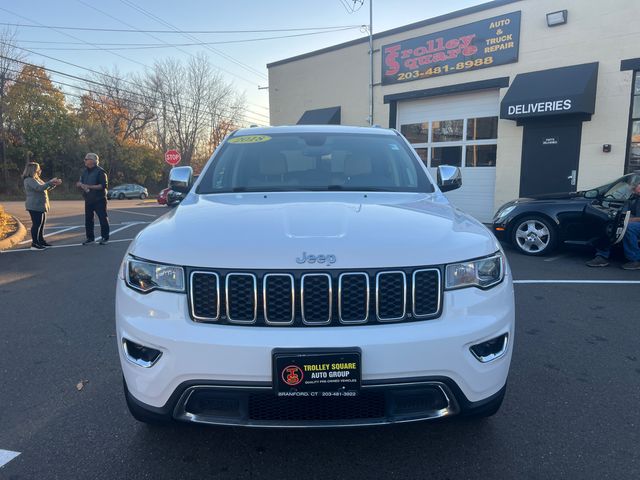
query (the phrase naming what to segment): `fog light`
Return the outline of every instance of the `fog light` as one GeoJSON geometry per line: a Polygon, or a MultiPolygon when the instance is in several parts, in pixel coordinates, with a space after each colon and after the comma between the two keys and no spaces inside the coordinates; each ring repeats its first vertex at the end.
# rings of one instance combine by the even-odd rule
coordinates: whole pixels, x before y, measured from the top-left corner
{"type": "Polygon", "coordinates": [[[145,368],[150,368],[158,361],[162,354],[161,351],[148,347],[146,347],[131,341],[123,338],[122,344],[125,357],[132,363],[145,368]]]}
{"type": "Polygon", "coordinates": [[[508,342],[508,334],[504,334],[482,343],[471,346],[470,350],[476,359],[483,363],[486,363],[501,357],[506,353],[508,342]]]}

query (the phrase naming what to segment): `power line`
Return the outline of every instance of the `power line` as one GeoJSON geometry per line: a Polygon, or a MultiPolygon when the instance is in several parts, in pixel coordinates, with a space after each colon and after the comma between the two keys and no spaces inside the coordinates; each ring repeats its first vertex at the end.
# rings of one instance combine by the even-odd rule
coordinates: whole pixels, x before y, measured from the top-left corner
{"type": "MultiPolygon", "coordinates": [[[[4,56],[0,55],[0,58],[8,59],[24,65],[42,69],[47,72],[86,82],[106,88],[112,88],[112,86],[93,80],[80,77],[75,75],[41,66],[4,56]]],[[[133,99],[127,99],[109,94],[110,97],[116,100],[125,101],[150,108],[158,108],[153,105],[133,99]]],[[[106,94],[99,92],[83,87],[54,80],[54,82],[67,86],[92,93],[102,97],[106,94]]],[[[257,120],[256,116],[267,116],[254,112],[248,112],[253,115],[244,115],[248,118],[253,121],[263,122],[263,120],[257,120]]],[[[190,117],[195,119],[195,111],[193,107],[185,106],[186,111],[191,111],[190,117]]],[[[121,92],[137,96],[141,95],[140,93],[129,91],[131,90],[120,89],[121,92]]],[[[215,115],[211,110],[203,109],[202,112],[204,114],[215,115]]],[[[170,112],[176,114],[181,113],[172,108],[165,108],[170,112]]],[[[220,114],[231,111],[228,107],[221,111],[220,114]]],[[[14,71],[17,73],[22,73],[22,71],[14,71]]],[[[119,77],[112,77],[117,79],[119,77]]],[[[65,94],[68,92],[62,92],[65,94]]],[[[70,96],[76,96],[72,94],[70,96]]]]}
{"type": "MultiPolygon", "coordinates": [[[[82,4],[106,16],[115,20],[120,23],[125,25],[131,28],[135,28],[134,26],[120,19],[109,13],[104,11],[93,5],[89,4],[82,0],[76,0],[77,2],[82,4]]],[[[230,75],[240,79],[244,81],[253,85],[257,83],[247,78],[224,69],[223,67],[215,66],[220,70],[230,75]]],[[[163,43],[168,43],[163,40],[155,36],[150,34],[145,34],[148,36],[163,43]]],[[[175,47],[180,51],[188,55],[193,56],[191,53],[178,47],[175,47]]]]}
{"type": "Polygon", "coordinates": [[[335,26],[313,27],[288,28],[276,29],[237,30],[156,30],[130,29],[101,28],[91,27],[80,27],[47,25],[35,25],[14,23],[0,22],[0,25],[16,27],[57,29],[62,30],[95,31],[131,33],[148,33],[171,34],[220,34],[243,33],[266,33],[296,31],[321,30],[360,28],[360,25],[345,25],[335,26]]]}
{"type": "MultiPolygon", "coordinates": [[[[2,43],[49,59],[81,69],[97,75],[103,76],[132,85],[137,88],[141,87],[137,84],[129,80],[106,73],[107,72],[102,72],[54,57],[36,52],[32,50],[12,44],[10,44],[0,41],[2,43]]],[[[44,67],[41,67],[46,70],[83,81],[85,81],[107,87],[107,85],[63,72],[44,67]]],[[[269,116],[256,112],[252,111],[247,109],[246,111],[250,113],[267,118],[269,116]]],[[[122,89],[122,91],[136,95],[139,93],[129,91],[122,89]]],[[[28,65],[37,66],[33,64],[16,60],[17,61],[28,65]]]]}
{"type": "MultiPolygon", "coordinates": [[[[254,73],[265,79],[269,78],[265,74],[242,62],[236,59],[232,56],[210,46],[205,46],[206,49],[254,73]]],[[[129,0],[119,0],[123,3],[137,10],[146,16],[153,19],[157,22],[175,31],[180,32],[180,30],[172,24],[153,14],[129,0]]],[[[185,37],[195,41],[200,42],[201,40],[191,34],[186,34],[182,32],[185,37]]]]}
{"type": "MultiPolygon", "coordinates": [[[[125,56],[124,55],[101,48],[101,50],[144,67],[146,69],[153,70],[151,67],[143,63],[125,56]]],[[[91,45],[95,47],[99,47],[97,44],[86,41],[78,37],[57,29],[54,27],[50,28],[58,33],[79,41],[85,44],[91,45]]],[[[1,10],[40,26],[47,28],[47,27],[39,22],[2,7],[0,7],[1,10]]],[[[258,84],[244,77],[225,70],[220,67],[216,68],[253,85],[257,85],[258,84]]],[[[46,55],[30,50],[33,54],[47,57],[46,55]]],[[[189,52],[184,51],[182,52],[191,55],[189,52]]],[[[97,8],[92,6],[90,7],[95,9],[97,8]]]]}
{"type": "MultiPolygon", "coordinates": [[[[167,43],[159,44],[125,43],[101,43],[97,44],[106,47],[94,48],[36,47],[31,48],[38,50],[85,50],[89,51],[94,50],[123,50],[150,49],[213,45],[224,44],[244,43],[289,38],[331,33],[349,30],[356,28],[360,28],[362,26],[345,28],[316,32],[277,36],[264,37],[211,42],[201,42],[174,44],[167,43]]],[[[19,40],[24,43],[53,44],[78,45],[85,44],[82,42],[68,42],[19,40]]]]}

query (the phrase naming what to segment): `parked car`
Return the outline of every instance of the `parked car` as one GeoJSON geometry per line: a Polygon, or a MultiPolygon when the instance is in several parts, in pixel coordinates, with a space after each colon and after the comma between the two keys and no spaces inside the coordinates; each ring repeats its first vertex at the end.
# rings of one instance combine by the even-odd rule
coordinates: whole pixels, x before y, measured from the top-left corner
{"type": "Polygon", "coordinates": [[[499,240],[512,244],[520,253],[536,256],[550,254],[559,244],[591,245],[603,238],[608,238],[611,243],[617,243],[624,233],[626,216],[625,206],[632,193],[631,184],[640,180],[640,170],[623,176],[613,181],[590,190],[567,193],[549,194],[520,198],[507,203],[498,209],[493,220],[493,231],[499,240]]]}
{"type": "Polygon", "coordinates": [[[167,187],[168,188],[163,189],[158,195],[157,199],[157,203],[161,205],[168,205],[167,201],[168,193],[169,193],[171,189],[167,187]]]}
{"type": "Polygon", "coordinates": [[[148,192],[146,188],[140,185],[134,184],[123,184],[113,188],[108,191],[107,198],[112,199],[117,199],[121,200],[127,198],[135,198],[144,199],[148,197],[148,192]]]}
{"type": "Polygon", "coordinates": [[[459,167],[439,166],[437,184],[409,143],[396,130],[339,126],[292,126],[243,129],[232,133],[215,152],[194,185],[191,167],[175,167],[170,174],[170,188],[186,195],[178,208],[145,228],[130,245],[124,257],[116,290],[116,331],[126,402],[133,417],[144,422],[176,420],[213,424],[290,427],[368,425],[433,419],[455,415],[482,417],[494,414],[503,401],[512,353],[515,311],[512,276],[501,247],[486,226],[451,206],[442,192],[462,186],[459,167]]]}

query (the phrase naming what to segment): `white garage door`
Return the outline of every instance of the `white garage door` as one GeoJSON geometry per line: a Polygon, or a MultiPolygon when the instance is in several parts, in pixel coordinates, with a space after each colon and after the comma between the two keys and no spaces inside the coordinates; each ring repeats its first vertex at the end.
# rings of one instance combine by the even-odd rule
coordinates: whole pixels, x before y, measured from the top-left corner
{"type": "Polygon", "coordinates": [[[446,164],[461,167],[463,178],[463,186],[459,189],[445,194],[454,205],[483,222],[491,222],[493,212],[496,169],[497,137],[499,106],[499,90],[484,90],[484,91],[458,95],[448,95],[419,100],[398,102],[397,127],[412,144],[436,179],[436,166],[446,164]]]}

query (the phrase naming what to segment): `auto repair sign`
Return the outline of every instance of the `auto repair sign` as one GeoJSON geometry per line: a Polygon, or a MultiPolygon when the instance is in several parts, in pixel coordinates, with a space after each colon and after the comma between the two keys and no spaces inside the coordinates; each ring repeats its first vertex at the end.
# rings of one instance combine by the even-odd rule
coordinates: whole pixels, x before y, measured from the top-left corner
{"type": "Polygon", "coordinates": [[[518,61],[520,24],[521,12],[518,11],[442,31],[389,44],[382,47],[382,84],[393,84],[501,65],[518,61]]]}

